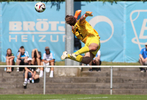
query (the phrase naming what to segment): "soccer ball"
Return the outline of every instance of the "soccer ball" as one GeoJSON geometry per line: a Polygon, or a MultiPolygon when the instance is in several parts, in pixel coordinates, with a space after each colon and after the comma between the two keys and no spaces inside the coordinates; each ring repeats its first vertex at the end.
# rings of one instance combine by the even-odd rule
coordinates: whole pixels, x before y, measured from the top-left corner
{"type": "Polygon", "coordinates": [[[38,12],[44,12],[46,8],[45,4],[41,2],[39,2],[35,4],[35,10],[38,12]]]}

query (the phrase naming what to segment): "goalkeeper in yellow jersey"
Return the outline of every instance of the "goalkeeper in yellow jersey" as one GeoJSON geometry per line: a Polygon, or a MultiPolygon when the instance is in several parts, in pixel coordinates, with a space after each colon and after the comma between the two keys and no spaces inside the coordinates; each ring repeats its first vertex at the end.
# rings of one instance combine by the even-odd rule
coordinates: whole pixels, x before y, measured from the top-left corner
{"type": "Polygon", "coordinates": [[[91,63],[90,62],[95,56],[97,52],[100,48],[100,40],[99,40],[100,38],[98,32],[84,19],[89,16],[93,16],[92,13],[93,12],[88,11],[82,16],[81,17],[78,21],[77,19],[80,14],[81,14],[81,10],[77,10],[75,13],[75,16],[70,15],[66,15],[65,19],[66,23],[70,25],[71,27],[72,25],[72,31],[74,35],[84,43],[85,43],[85,46],[80,49],[76,52],[71,54],[68,54],[67,51],[64,51],[62,56],[61,57],[62,61],[63,60],[67,58],[80,62],[87,64],[91,63]],[[85,56],[80,55],[82,54],[85,53],[85,56]]]}

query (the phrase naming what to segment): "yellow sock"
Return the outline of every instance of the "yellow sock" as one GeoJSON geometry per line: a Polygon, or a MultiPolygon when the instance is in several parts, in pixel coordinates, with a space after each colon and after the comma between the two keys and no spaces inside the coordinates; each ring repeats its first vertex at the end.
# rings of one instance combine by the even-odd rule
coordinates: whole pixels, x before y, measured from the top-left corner
{"type": "Polygon", "coordinates": [[[70,54],[68,54],[68,58],[71,58],[70,54]]]}
{"type": "Polygon", "coordinates": [[[75,58],[77,59],[73,59],[70,55],[71,54],[68,54],[68,58],[76,61],[81,62],[83,58],[83,56],[79,55],[75,58]]]}
{"type": "Polygon", "coordinates": [[[83,56],[79,55],[77,56],[75,61],[81,62],[83,58],[83,56]]]}
{"type": "Polygon", "coordinates": [[[88,46],[85,46],[83,47],[79,50],[74,53],[78,55],[85,53],[90,51],[89,50],[88,46]]]}
{"type": "Polygon", "coordinates": [[[68,54],[68,58],[74,60],[71,56],[72,55],[68,54]]]}

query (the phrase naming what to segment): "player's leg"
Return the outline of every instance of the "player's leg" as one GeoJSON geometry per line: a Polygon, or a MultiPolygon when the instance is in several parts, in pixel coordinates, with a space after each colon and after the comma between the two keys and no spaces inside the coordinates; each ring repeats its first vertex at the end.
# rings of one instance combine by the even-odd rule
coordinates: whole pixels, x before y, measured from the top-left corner
{"type": "Polygon", "coordinates": [[[87,52],[91,52],[96,51],[99,47],[100,43],[99,38],[98,36],[92,36],[88,37],[86,41],[85,46],[81,48],[81,49],[74,53],[74,54],[79,55],[87,52]]]}
{"type": "Polygon", "coordinates": [[[87,52],[84,57],[83,57],[81,62],[87,64],[89,64],[93,59],[95,55],[93,54],[91,53],[93,52],[87,52]]]}
{"type": "MultiPolygon", "coordinates": [[[[94,40],[89,42],[89,40],[85,45],[84,47],[83,47],[79,50],[71,55],[72,54],[67,54],[67,51],[64,51],[61,57],[62,61],[63,60],[66,58],[73,59],[73,57],[70,56],[75,56],[73,55],[77,56],[84,53],[88,52],[92,52],[97,51],[98,48],[99,50],[100,46],[99,40],[96,40],[96,43],[94,39],[92,39],[94,40]]],[[[74,59],[75,59],[76,58],[74,58],[74,59]]]]}
{"type": "Polygon", "coordinates": [[[90,62],[95,56],[97,52],[100,48],[100,43],[99,38],[97,41],[97,37],[95,40],[93,37],[93,40],[85,44],[85,48],[87,45],[89,49],[90,47],[90,53],[88,56],[88,52],[84,57],[75,53],[74,53],[70,55],[68,53],[68,58],[72,59],[76,61],[81,62],[86,64],[90,63],[90,62]],[[85,61],[86,60],[88,61],[85,61]],[[90,60],[90,61],[89,62],[89,60],[90,60]]]}
{"type": "Polygon", "coordinates": [[[74,54],[78,55],[88,52],[92,52],[97,50],[99,45],[96,43],[92,43],[88,46],[86,45],[80,49],[76,52],[74,54]]]}
{"type": "MultiPolygon", "coordinates": [[[[92,57],[94,57],[99,49],[100,48],[100,44],[99,37],[93,36],[91,37],[89,37],[86,42],[85,46],[76,52],[72,54],[68,54],[67,51],[63,52],[63,56],[62,54],[61,59],[63,60],[67,58],[80,62],[82,62],[82,59],[84,63],[85,63],[85,59],[89,60],[89,59],[91,60],[93,60],[89,58],[92,56],[88,55],[90,56],[87,58],[88,57],[84,57],[84,60],[83,60],[83,56],[80,55],[80,54],[88,52],[90,52],[94,55],[92,57]]],[[[86,63],[86,65],[88,61],[89,64],[89,62],[88,60],[86,63]]]]}
{"type": "Polygon", "coordinates": [[[66,59],[66,58],[74,60],[80,62],[82,61],[83,57],[82,55],[77,55],[73,53],[74,54],[68,54],[67,51],[64,51],[61,57],[62,60],[66,59]]]}
{"type": "Polygon", "coordinates": [[[85,56],[82,56],[83,55],[67,54],[66,50],[65,52],[63,52],[63,55],[61,56],[61,59],[63,59],[63,55],[64,55],[65,58],[69,58],[69,59],[75,60],[75,61],[81,62],[81,63],[89,64],[90,62],[94,58],[95,55],[92,52],[88,52],[85,54],[85,56]],[[64,53],[65,53],[65,54],[64,53]]]}
{"type": "MultiPolygon", "coordinates": [[[[90,63],[91,60],[93,59],[100,47],[100,46],[97,48],[98,49],[92,52],[89,52],[88,54],[88,51],[84,57],[81,55],[76,55],[75,53],[71,54],[68,54],[67,51],[64,51],[62,56],[61,57],[62,61],[63,60],[67,58],[80,62],[87,64],[90,63]],[[89,60],[90,60],[90,61],[89,62],[89,60]]],[[[92,45],[93,45],[93,44],[92,43],[92,45]]]]}

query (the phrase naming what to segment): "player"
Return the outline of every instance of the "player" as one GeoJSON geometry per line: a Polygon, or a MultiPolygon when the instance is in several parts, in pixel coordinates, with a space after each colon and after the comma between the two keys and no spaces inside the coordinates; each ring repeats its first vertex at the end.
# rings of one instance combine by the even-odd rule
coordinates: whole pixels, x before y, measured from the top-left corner
{"type": "Polygon", "coordinates": [[[100,48],[100,42],[99,38],[100,38],[96,30],[92,28],[92,26],[85,20],[87,16],[93,16],[92,13],[93,12],[87,11],[78,21],[77,19],[81,12],[81,10],[77,10],[75,14],[75,16],[69,15],[68,15],[65,17],[66,23],[70,25],[71,27],[72,25],[72,30],[73,34],[75,34],[77,38],[81,40],[84,44],[85,42],[85,47],[82,48],[76,52],[72,54],[68,54],[67,51],[64,51],[62,56],[61,57],[62,60],[67,59],[65,58],[73,59],[73,60],[87,64],[94,58],[97,52],[100,48]],[[81,53],[86,53],[86,55],[84,57],[79,54],[83,54],[81,53]]]}
{"type": "Polygon", "coordinates": [[[81,10],[77,10],[75,14],[75,16],[70,15],[66,15],[65,19],[66,23],[70,25],[71,27],[72,25],[72,30],[73,34],[75,34],[77,38],[81,40],[84,44],[85,42],[85,46],[76,52],[71,54],[68,54],[67,51],[64,51],[62,56],[61,57],[62,61],[63,60],[67,58],[80,62],[87,64],[94,58],[97,52],[100,48],[100,40],[99,40],[100,38],[96,30],[85,20],[87,16],[93,16],[92,13],[93,12],[87,11],[78,21],[77,19],[80,14],[81,14],[81,10]],[[84,53],[85,53],[87,54],[84,57],[80,55],[84,53]]]}
{"type": "Polygon", "coordinates": [[[99,35],[95,29],[84,19],[89,16],[94,16],[91,14],[93,13],[89,11],[85,11],[87,12],[82,16],[81,17],[78,21],[77,19],[80,14],[81,14],[81,10],[77,10],[75,14],[75,16],[70,15],[66,15],[65,19],[66,23],[70,25],[71,27],[72,25],[72,31],[74,35],[84,43],[85,43],[85,46],[76,52],[71,54],[68,54],[67,51],[64,51],[62,56],[61,57],[62,61],[63,60],[67,58],[80,62],[87,64],[90,63],[90,62],[95,56],[97,52],[100,48],[100,42],[99,38],[100,39],[99,35]],[[80,55],[82,54],[85,53],[87,54],[84,56],[80,55]]]}

